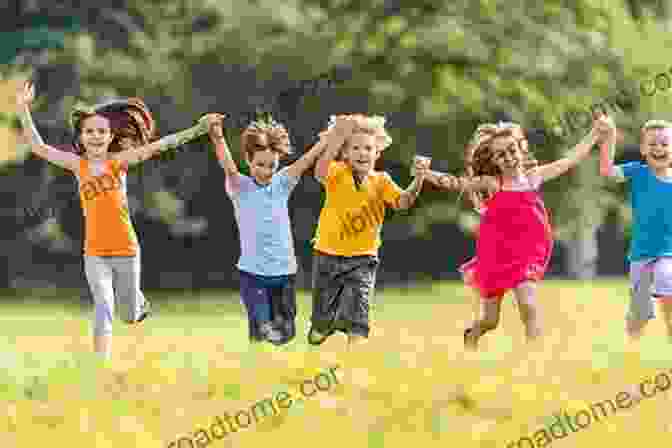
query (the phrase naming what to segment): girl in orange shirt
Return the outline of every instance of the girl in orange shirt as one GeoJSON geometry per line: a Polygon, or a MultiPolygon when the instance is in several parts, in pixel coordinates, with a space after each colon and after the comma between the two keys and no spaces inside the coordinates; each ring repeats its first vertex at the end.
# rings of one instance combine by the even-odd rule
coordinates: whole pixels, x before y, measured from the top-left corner
{"type": "Polygon", "coordinates": [[[62,151],[44,143],[32,120],[30,110],[35,94],[33,82],[27,82],[17,96],[17,104],[24,134],[31,145],[32,152],[48,161],[73,173],[78,181],[80,198],[85,221],[84,261],[86,275],[94,299],[95,307],[93,327],[94,350],[108,360],[111,355],[112,325],[115,303],[120,307],[123,321],[129,324],[141,322],[149,315],[149,303],[140,289],[140,245],[130,217],[126,192],[126,174],[130,166],[147,160],[158,152],[167,151],[207,133],[209,123],[223,118],[216,114],[205,115],[194,127],[149,143],[154,123],[144,103],[138,99],[130,99],[126,105],[109,103],[95,108],[74,110],[70,118],[80,155],[62,151]],[[120,132],[121,129],[136,129],[135,133],[120,132]],[[139,146],[134,143],[138,140],[145,144],[139,146]]]}

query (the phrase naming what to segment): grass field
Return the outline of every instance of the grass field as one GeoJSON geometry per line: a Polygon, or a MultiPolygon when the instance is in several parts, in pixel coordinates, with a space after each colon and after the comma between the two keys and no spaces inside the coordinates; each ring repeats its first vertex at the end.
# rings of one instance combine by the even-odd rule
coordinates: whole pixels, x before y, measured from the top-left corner
{"type": "MultiPolygon", "coordinates": [[[[516,307],[507,299],[500,328],[483,340],[481,354],[466,356],[462,349],[462,332],[475,306],[470,292],[455,282],[398,290],[386,289],[378,292],[373,309],[373,333],[369,344],[348,355],[344,354],[345,339],[339,335],[329,340],[319,352],[308,348],[304,335],[310,308],[307,295],[301,294],[298,325],[301,337],[280,350],[249,349],[246,324],[236,295],[210,292],[197,296],[148,292],[157,313],[141,327],[115,326],[114,359],[110,365],[99,365],[89,353],[89,309],[67,304],[69,298],[36,292],[0,304],[0,447],[165,447],[184,435],[195,439],[193,444],[185,439],[172,447],[262,447],[267,446],[372,447],[505,447],[551,423],[555,412],[577,412],[593,403],[610,399],[643,379],[672,369],[672,352],[661,321],[653,322],[641,346],[641,363],[627,355],[622,321],[628,296],[626,282],[546,282],[540,291],[546,334],[543,347],[526,347],[516,307]],[[217,440],[194,435],[197,429],[210,427],[218,415],[232,414],[282,390],[297,397],[298,385],[330,367],[338,366],[339,384],[315,395],[217,440]]],[[[670,417],[672,394],[669,390],[551,443],[555,447],[649,447],[668,446],[672,439],[670,417]]]]}

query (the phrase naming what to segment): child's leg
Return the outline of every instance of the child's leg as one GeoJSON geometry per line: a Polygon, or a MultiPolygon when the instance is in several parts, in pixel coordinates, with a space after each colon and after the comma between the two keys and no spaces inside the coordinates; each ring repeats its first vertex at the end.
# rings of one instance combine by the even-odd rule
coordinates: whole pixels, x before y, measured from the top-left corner
{"type": "Polygon", "coordinates": [[[107,264],[105,259],[101,257],[89,256],[84,256],[85,273],[90,287],[94,302],[93,331],[93,339],[94,351],[108,360],[111,356],[112,330],[112,324],[114,316],[114,304],[113,273],[112,268],[107,264]]]}
{"type": "Polygon", "coordinates": [[[117,298],[121,320],[127,324],[134,324],[142,321],[149,315],[149,302],[145,297],[141,289],[141,269],[140,254],[133,257],[115,257],[110,260],[114,273],[113,280],[113,285],[117,298]]]}
{"type": "Polygon", "coordinates": [[[481,298],[480,305],[480,317],[474,322],[472,326],[465,331],[464,340],[465,338],[465,348],[469,350],[476,350],[478,347],[478,341],[482,335],[493,330],[498,326],[500,314],[502,297],[495,298],[481,298]]]}
{"type": "Polygon", "coordinates": [[[659,297],[659,301],[662,311],[665,322],[668,338],[669,342],[672,343],[672,296],[659,297]]]}
{"type": "Polygon", "coordinates": [[[375,291],[375,287],[376,275],[379,262],[377,258],[373,257],[365,257],[368,259],[360,267],[352,271],[346,280],[349,284],[345,289],[343,296],[344,314],[343,318],[347,321],[350,328],[348,334],[348,346],[353,347],[365,343],[368,339],[370,331],[370,303],[372,302],[375,291]]]}
{"type": "Polygon", "coordinates": [[[252,340],[268,340],[272,342],[278,342],[282,339],[282,335],[271,327],[271,308],[270,295],[268,289],[254,276],[246,272],[240,271],[241,298],[248,312],[248,319],[250,327],[250,335],[252,340]]]}
{"type": "Polygon", "coordinates": [[[536,302],[536,290],[537,284],[532,281],[526,281],[514,289],[514,294],[518,304],[520,316],[525,328],[527,341],[532,342],[541,336],[541,326],[539,320],[539,313],[538,306],[536,302]]]}
{"type": "Polygon", "coordinates": [[[669,341],[672,342],[672,257],[663,257],[656,261],[654,268],[654,291],[660,306],[665,324],[669,341]]]}
{"type": "Polygon", "coordinates": [[[312,301],[311,326],[308,335],[308,341],[310,345],[321,345],[328,337],[334,333],[333,326],[341,299],[344,288],[333,277],[338,268],[338,258],[328,255],[315,252],[313,256],[312,301]]]}
{"type": "Polygon", "coordinates": [[[275,285],[269,290],[271,305],[271,314],[273,325],[282,335],[282,339],[281,344],[285,344],[291,341],[296,335],[296,327],[295,323],[296,317],[296,302],[295,275],[287,275],[280,285],[275,285]]]}
{"type": "Polygon", "coordinates": [[[626,331],[632,343],[635,342],[641,338],[644,328],[650,320],[655,318],[655,307],[651,295],[651,291],[654,279],[653,270],[653,266],[650,261],[631,262],[630,271],[630,278],[631,282],[629,311],[626,320],[626,331]]]}

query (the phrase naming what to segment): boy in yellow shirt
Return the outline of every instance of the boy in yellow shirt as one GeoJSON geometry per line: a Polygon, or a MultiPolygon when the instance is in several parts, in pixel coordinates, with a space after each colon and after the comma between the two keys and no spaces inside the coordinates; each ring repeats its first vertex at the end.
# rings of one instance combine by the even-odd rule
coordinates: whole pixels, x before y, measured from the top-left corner
{"type": "Polygon", "coordinates": [[[391,178],[388,173],[375,171],[374,166],[381,154],[393,141],[385,130],[385,117],[356,114],[333,117],[329,127],[322,135],[326,137],[327,147],[316,164],[315,175],[326,191],[326,200],[320,215],[314,243],[313,298],[313,309],[308,341],[312,345],[320,345],[333,333],[340,331],[348,335],[348,344],[364,341],[369,335],[369,300],[374,291],[376,272],[379,264],[378,251],[381,244],[380,233],[387,207],[403,211],[413,205],[421,189],[429,164],[424,161],[416,163],[416,177],[407,190],[402,190],[391,178]]]}

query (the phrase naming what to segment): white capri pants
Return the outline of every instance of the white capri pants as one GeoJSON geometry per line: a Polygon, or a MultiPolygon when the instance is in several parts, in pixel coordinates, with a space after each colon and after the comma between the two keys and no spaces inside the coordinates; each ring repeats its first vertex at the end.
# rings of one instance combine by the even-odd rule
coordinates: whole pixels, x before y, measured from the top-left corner
{"type": "Polygon", "coordinates": [[[653,259],[634,262],[630,264],[631,297],[628,315],[628,319],[635,320],[650,320],[656,317],[654,297],[661,297],[672,296],[672,257],[662,257],[653,259]]]}
{"type": "Polygon", "coordinates": [[[140,254],[132,257],[114,256],[84,256],[85,272],[94,300],[93,332],[96,336],[111,334],[116,305],[121,319],[128,324],[135,323],[144,308],[146,299],[140,288],[140,254]]]}

